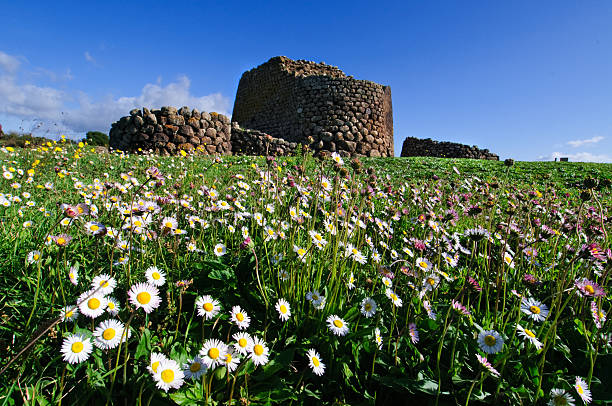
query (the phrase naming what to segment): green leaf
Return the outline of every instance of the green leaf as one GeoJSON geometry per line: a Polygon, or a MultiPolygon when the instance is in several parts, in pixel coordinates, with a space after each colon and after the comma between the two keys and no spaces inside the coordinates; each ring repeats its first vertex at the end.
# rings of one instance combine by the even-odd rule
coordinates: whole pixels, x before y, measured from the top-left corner
{"type": "Polygon", "coordinates": [[[151,334],[150,330],[145,328],[141,336],[135,352],[135,359],[137,360],[143,357],[148,357],[151,352],[151,334]]]}

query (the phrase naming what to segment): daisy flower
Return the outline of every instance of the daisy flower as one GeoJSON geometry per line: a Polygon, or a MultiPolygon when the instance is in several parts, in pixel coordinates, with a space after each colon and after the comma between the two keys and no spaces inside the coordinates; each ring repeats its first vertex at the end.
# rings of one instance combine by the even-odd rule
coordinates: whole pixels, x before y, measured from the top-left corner
{"type": "Polygon", "coordinates": [[[318,291],[319,290],[312,290],[314,291],[309,291],[306,295],[306,299],[312,302],[313,301],[318,302],[316,301],[320,301],[322,297],[318,291]]]}
{"type": "Polygon", "coordinates": [[[534,332],[530,330],[525,328],[519,324],[517,324],[517,327],[519,335],[523,337],[528,341],[532,343],[538,350],[542,348],[542,344],[536,337],[534,332]]]}
{"type": "Polygon", "coordinates": [[[79,363],[87,360],[93,349],[93,346],[90,339],[81,334],[76,334],[66,337],[63,341],[61,351],[63,356],[63,360],[71,364],[79,363]]]}
{"type": "Polygon", "coordinates": [[[36,250],[35,250],[28,253],[26,260],[29,264],[36,263],[40,262],[42,258],[40,251],[36,250]]]}
{"type": "Polygon", "coordinates": [[[170,389],[178,389],[184,384],[184,372],[176,361],[169,359],[161,360],[157,369],[157,373],[153,376],[156,382],[156,386],[166,392],[170,389]]]}
{"type": "Polygon", "coordinates": [[[230,317],[233,322],[237,325],[239,329],[243,330],[249,327],[251,318],[242,310],[240,306],[234,306],[230,313],[230,317]]]}
{"type": "Polygon", "coordinates": [[[290,305],[287,301],[283,299],[279,299],[277,302],[275,307],[279,314],[279,318],[283,321],[287,321],[291,315],[290,305]]]}
{"type": "Polygon", "coordinates": [[[62,320],[62,321],[66,322],[67,321],[71,321],[75,320],[78,316],[79,312],[78,311],[78,307],[70,306],[66,306],[61,310],[62,320]]]}
{"type": "Polygon", "coordinates": [[[162,221],[162,229],[168,230],[170,231],[178,228],[178,223],[176,219],[172,217],[165,217],[162,221]]]}
{"type": "Polygon", "coordinates": [[[402,307],[403,303],[402,301],[393,290],[388,288],[387,290],[386,288],[385,294],[393,303],[394,306],[398,307],[402,307]]]}
{"type": "Polygon", "coordinates": [[[587,383],[580,377],[576,377],[575,385],[574,386],[578,394],[585,404],[586,404],[590,403],[592,399],[591,392],[588,388],[587,383]]]}
{"type": "Polygon", "coordinates": [[[554,388],[556,389],[552,389],[550,395],[551,399],[548,404],[548,406],[574,406],[575,402],[574,398],[564,389],[560,389],[554,388]]]}
{"type": "Polygon", "coordinates": [[[340,155],[336,152],[332,152],[331,157],[334,162],[340,166],[344,164],[344,162],[340,155]]]}
{"type": "Polygon", "coordinates": [[[150,313],[160,305],[161,301],[158,289],[154,286],[148,283],[139,283],[132,286],[127,294],[130,301],[137,309],[142,308],[146,313],[150,313]]]}
{"type": "Polygon", "coordinates": [[[521,311],[526,314],[535,321],[538,322],[544,321],[547,317],[549,312],[546,305],[532,298],[523,298],[521,305],[521,311]]]}
{"type": "Polygon", "coordinates": [[[203,362],[208,369],[213,369],[220,365],[224,363],[226,354],[228,349],[227,345],[220,341],[216,339],[208,339],[204,344],[200,352],[200,356],[203,362]]]}
{"type": "Polygon", "coordinates": [[[492,366],[490,362],[488,362],[487,358],[478,354],[476,354],[476,356],[480,364],[484,367],[494,376],[499,378],[500,377],[500,373],[492,366]]]}
{"type": "Polygon", "coordinates": [[[425,277],[423,281],[423,289],[426,291],[431,291],[435,289],[438,286],[440,279],[438,275],[434,273],[432,273],[425,277]]]}
{"type": "Polygon", "coordinates": [[[236,343],[232,344],[235,350],[242,355],[247,355],[249,348],[253,345],[253,341],[251,337],[248,333],[244,332],[238,332],[232,336],[236,343]]]}
{"type": "Polygon", "coordinates": [[[152,352],[150,356],[150,361],[148,366],[147,367],[148,371],[153,375],[157,373],[159,366],[161,362],[167,360],[167,358],[163,354],[155,352],[152,352]]]}
{"type": "Polygon", "coordinates": [[[111,294],[116,286],[116,279],[107,274],[102,274],[97,276],[93,280],[91,284],[93,290],[98,289],[97,292],[105,296],[111,294]]]}
{"type": "Polygon", "coordinates": [[[268,361],[269,354],[269,350],[265,342],[258,337],[254,337],[252,342],[252,346],[250,348],[250,352],[249,356],[255,365],[265,365],[268,361]]]}
{"type": "Polygon", "coordinates": [[[342,336],[346,335],[349,330],[347,325],[344,320],[340,318],[336,315],[330,315],[327,319],[327,321],[329,328],[335,335],[342,336]]]}
{"type": "Polygon", "coordinates": [[[224,255],[226,252],[226,247],[224,244],[220,243],[218,243],[214,248],[214,254],[219,257],[224,255]]]}
{"type": "Polygon", "coordinates": [[[580,296],[595,297],[604,296],[605,292],[603,288],[596,283],[585,278],[576,281],[575,284],[576,288],[578,289],[577,292],[580,296]]]}
{"type": "Polygon", "coordinates": [[[513,269],[515,266],[512,255],[511,256],[508,252],[504,252],[502,256],[504,263],[513,269]]]}
{"type": "Polygon", "coordinates": [[[481,350],[488,354],[494,354],[499,352],[502,348],[504,343],[503,339],[499,333],[493,330],[486,330],[481,332],[478,336],[477,340],[481,350]]]}
{"type": "Polygon", "coordinates": [[[415,344],[419,342],[419,333],[416,327],[416,324],[414,323],[410,323],[408,327],[409,327],[409,333],[411,340],[412,343],[415,344]]]}
{"type": "Polygon", "coordinates": [[[78,285],[78,268],[75,266],[71,266],[68,274],[70,282],[74,285],[78,285]]]}
{"type": "Polygon", "coordinates": [[[382,278],[382,282],[385,286],[387,288],[391,288],[393,284],[390,278],[389,278],[385,276],[385,277],[382,278]]]}
{"type": "Polygon", "coordinates": [[[433,268],[433,264],[428,260],[424,258],[420,257],[416,259],[416,265],[423,271],[429,271],[433,268]]]}
{"type": "Polygon", "coordinates": [[[103,314],[106,308],[107,304],[107,300],[100,292],[92,293],[92,291],[87,291],[80,295],[77,301],[79,308],[80,312],[87,317],[94,319],[99,316],[103,314]]]}
{"type": "Polygon", "coordinates": [[[240,358],[238,354],[234,353],[233,349],[229,348],[226,353],[225,356],[224,365],[227,369],[229,372],[233,372],[237,367],[240,362],[240,358]]]}
{"type": "Polygon", "coordinates": [[[595,301],[591,301],[590,308],[593,319],[597,328],[601,329],[606,320],[606,313],[600,308],[599,307],[595,301]]]}
{"type": "Polygon", "coordinates": [[[325,368],[325,364],[321,362],[321,358],[319,354],[316,350],[312,349],[308,349],[307,356],[309,360],[309,365],[313,372],[314,373],[319,376],[323,375],[324,373],[325,368]]]}
{"type": "Polygon", "coordinates": [[[353,272],[351,272],[351,273],[348,280],[347,284],[347,288],[350,290],[355,288],[355,283],[354,285],[355,280],[353,272]]]}
{"type": "Polygon", "coordinates": [[[361,312],[365,317],[369,318],[373,316],[376,312],[377,310],[377,306],[376,302],[372,299],[368,297],[365,297],[361,303],[361,312]]]}
{"type": "Polygon", "coordinates": [[[107,304],[106,311],[112,316],[114,316],[118,314],[120,308],[117,299],[116,299],[112,297],[107,297],[107,304]]]}
{"type": "Polygon", "coordinates": [[[470,316],[471,313],[470,312],[463,304],[453,299],[452,298],[451,303],[452,307],[456,310],[462,314],[466,316],[470,316]]]}
{"type": "Polygon", "coordinates": [[[375,328],[375,341],[379,350],[382,348],[383,341],[382,338],[379,328],[375,328]]]}
{"type": "Polygon", "coordinates": [[[155,266],[151,266],[145,271],[145,275],[149,283],[157,287],[160,287],[164,285],[166,281],[165,274],[164,272],[160,270],[155,266]]]}
{"type": "Polygon", "coordinates": [[[93,333],[94,338],[94,343],[98,348],[105,349],[112,349],[117,347],[120,343],[123,336],[124,326],[120,321],[113,319],[109,319],[100,323],[93,333]]]}
{"type": "Polygon", "coordinates": [[[183,372],[186,379],[190,379],[197,380],[205,373],[206,373],[207,369],[203,361],[199,356],[195,356],[193,359],[184,364],[183,368],[183,372]]]}
{"type": "Polygon", "coordinates": [[[206,295],[197,299],[195,305],[198,310],[198,315],[204,317],[208,320],[214,318],[218,314],[220,310],[220,306],[219,302],[208,295],[206,295]]]}

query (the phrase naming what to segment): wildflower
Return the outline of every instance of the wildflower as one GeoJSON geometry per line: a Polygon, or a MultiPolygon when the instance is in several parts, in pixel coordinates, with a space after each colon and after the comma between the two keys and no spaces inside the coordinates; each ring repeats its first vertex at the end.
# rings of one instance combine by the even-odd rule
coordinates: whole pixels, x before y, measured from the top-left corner
{"type": "Polygon", "coordinates": [[[169,231],[170,231],[174,230],[178,228],[178,221],[173,217],[165,217],[162,221],[162,230],[169,231]]]}
{"type": "Polygon", "coordinates": [[[488,239],[490,237],[490,233],[485,229],[481,227],[477,227],[479,228],[475,228],[466,230],[465,234],[471,241],[478,242],[486,238],[488,239]]]}
{"type": "Polygon", "coordinates": [[[78,283],[78,268],[75,266],[71,266],[68,273],[69,279],[72,284],[76,286],[78,283]]]}
{"type": "Polygon", "coordinates": [[[321,296],[317,289],[312,291],[309,291],[306,295],[306,299],[312,302],[317,302],[321,300],[321,296]]]}
{"type": "Polygon", "coordinates": [[[391,300],[394,306],[398,307],[402,307],[403,303],[402,301],[392,289],[387,288],[385,292],[386,296],[391,300]]]}
{"type": "Polygon", "coordinates": [[[427,276],[423,281],[423,289],[426,291],[431,291],[435,289],[438,286],[440,279],[438,275],[434,273],[432,273],[427,276]]]}
{"type": "Polygon", "coordinates": [[[77,301],[80,312],[87,317],[94,319],[99,316],[103,314],[107,305],[107,299],[99,292],[93,293],[93,291],[87,291],[80,295],[77,301]]]}
{"type": "Polygon", "coordinates": [[[577,289],[578,296],[595,297],[604,296],[605,292],[603,288],[595,282],[591,281],[586,278],[582,278],[574,282],[577,289]]]}
{"type": "Polygon", "coordinates": [[[112,316],[114,316],[118,314],[119,310],[119,304],[117,300],[115,298],[111,297],[107,297],[107,304],[106,311],[112,316]]]}
{"type": "Polygon", "coordinates": [[[368,297],[365,297],[361,303],[361,312],[365,317],[369,318],[373,316],[376,312],[377,310],[377,306],[376,302],[372,299],[368,297]]]}
{"type": "Polygon", "coordinates": [[[152,352],[150,356],[150,360],[149,364],[147,368],[152,375],[155,375],[157,373],[159,366],[161,362],[167,360],[167,359],[164,355],[160,353],[152,352]]]}
{"type": "Polygon", "coordinates": [[[252,345],[250,348],[250,352],[249,356],[255,365],[265,365],[268,361],[269,354],[269,350],[266,345],[264,341],[257,337],[253,337],[252,345]]]}
{"type": "Polygon", "coordinates": [[[322,235],[314,230],[309,230],[309,234],[311,237],[313,244],[314,244],[320,249],[322,249],[327,243],[327,242],[322,236],[322,235]]]}
{"type": "Polygon", "coordinates": [[[232,336],[236,342],[233,346],[236,351],[241,354],[246,356],[250,348],[253,344],[253,340],[249,334],[245,332],[238,332],[232,336]]]}
{"type": "Polygon", "coordinates": [[[592,316],[597,328],[601,329],[606,320],[606,313],[600,308],[599,307],[595,301],[591,301],[590,308],[592,316]]]}
{"type": "Polygon", "coordinates": [[[220,306],[219,302],[208,295],[206,295],[197,299],[195,305],[198,310],[198,315],[206,318],[207,321],[213,318],[218,314],[220,310],[220,306]]]}
{"type": "Polygon", "coordinates": [[[151,266],[145,271],[145,275],[149,283],[157,287],[160,287],[164,285],[166,281],[165,274],[164,272],[160,270],[155,266],[151,266]]]}
{"type": "Polygon", "coordinates": [[[26,258],[26,260],[29,264],[36,263],[40,262],[42,258],[40,251],[36,250],[29,252],[26,258]]]}
{"type": "Polygon", "coordinates": [[[343,319],[340,318],[336,315],[331,315],[327,318],[327,322],[330,329],[334,334],[340,336],[344,336],[349,331],[348,327],[343,319]]]}
{"type": "Polygon", "coordinates": [[[220,341],[216,339],[208,339],[204,344],[200,352],[200,356],[202,360],[208,369],[213,369],[221,365],[225,361],[225,357],[228,349],[227,345],[220,341]]]}
{"type": "Polygon", "coordinates": [[[375,328],[375,332],[374,330],[375,336],[375,341],[379,350],[382,348],[383,341],[382,338],[379,328],[375,328]]]}
{"type": "Polygon", "coordinates": [[[324,373],[325,368],[325,364],[321,362],[321,358],[319,354],[316,350],[312,349],[308,349],[307,356],[309,360],[309,365],[313,372],[314,373],[319,376],[323,375],[324,373]]]}
{"type": "Polygon", "coordinates": [[[87,233],[91,235],[95,235],[106,234],[106,230],[105,226],[101,223],[93,221],[88,221],[84,226],[87,233]]]}
{"type": "Polygon", "coordinates": [[[124,336],[124,325],[120,321],[113,319],[109,319],[100,323],[98,327],[94,330],[93,335],[95,337],[94,344],[101,349],[112,349],[118,346],[124,336]]]}
{"type": "Polygon", "coordinates": [[[526,314],[535,321],[538,322],[544,321],[547,317],[549,312],[546,305],[532,298],[523,298],[521,305],[521,311],[526,314]]]}
{"type": "Polygon", "coordinates": [[[504,341],[500,334],[493,330],[485,330],[480,333],[477,340],[480,347],[482,351],[489,354],[493,354],[498,353],[502,349],[504,341]]]}
{"type": "Polygon", "coordinates": [[[525,328],[519,324],[517,324],[517,327],[519,335],[523,337],[528,341],[532,343],[538,350],[542,348],[542,344],[536,337],[534,332],[530,330],[525,328]]]}
{"type": "Polygon", "coordinates": [[[574,386],[578,394],[585,404],[586,404],[590,403],[592,399],[591,392],[588,388],[587,383],[580,377],[576,377],[575,385],[574,386]]]}
{"type": "Polygon", "coordinates": [[[247,313],[242,310],[240,306],[234,306],[231,311],[230,314],[231,319],[238,327],[241,331],[249,327],[251,320],[247,313]]]}
{"type": "Polygon", "coordinates": [[[337,164],[341,166],[345,163],[344,162],[340,155],[336,152],[332,152],[331,157],[333,161],[337,164]]]}
{"type": "Polygon", "coordinates": [[[385,286],[387,288],[391,288],[393,283],[391,279],[385,276],[385,277],[382,278],[382,282],[385,286]]]}
{"type": "Polygon", "coordinates": [[[419,333],[416,327],[416,324],[414,323],[410,323],[408,327],[409,328],[409,332],[410,338],[412,343],[415,344],[419,342],[419,333]]]}
{"type": "Polygon", "coordinates": [[[453,299],[452,298],[451,303],[452,307],[456,310],[460,312],[462,314],[466,316],[470,316],[471,313],[470,312],[464,305],[457,301],[453,299]]]}
{"type": "Polygon", "coordinates": [[[488,362],[487,358],[478,354],[476,354],[476,356],[480,364],[484,367],[494,376],[499,378],[500,377],[500,373],[492,366],[490,362],[488,362]]]}
{"type": "Polygon", "coordinates": [[[101,294],[105,296],[111,294],[116,286],[116,280],[108,274],[103,274],[96,276],[93,280],[91,284],[93,290],[99,289],[97,291],[101,294]]]}
{"type": "Polygon", "coordinates": [[[157,373],[153,376],[156,382],[156,386],[166,392],[170,389],[178,389],[184,384],[184,372],[176,361],[169,359],[161,360],[157,369],[157,373]]]}
{"type": "Polygon", "coordinates": [[[69,235],[65,234],[59,234],[61,235],[51,237],[52,239],[56,244],[56,245],[60,247],[64,247],[68,245],[72,239],[73,238],[69,235]]]}
{"type": "Polygon", "coordinates": [[[63,356],[63,360],[71,364],[79,363],[88,359],[90,354],[93,350],[93,346],[90,338],[88,338],[81,334],[74,334],[67,337],[63,340],[61,351],[63,356]]]}
{"type": "Polygon", "coordinates": [[[504,252],[502,258],[503,256],[503,261],[511,268],[513,269],[515,266],[512,255],[511,256],[508,252],[504,252]]]}
{"type": "Polygon", "coordinates": [[[203,360],[199,356],[195,356],[195,357],[184,364],[183,368],[184,378],[189,379],[197,380],[208,370],[204,364],[203,360]]]}
{"type": "Polygon", "coordinates": [[[142,308],[146,313],[150,313],[160,305],[161,301],[158,289],[150,283],[138,283],[130,288],[128,295],[130,301],[137,309],[142,308]]]}
{"type": "Polygon", "coordinates": [[[66,306],[62,309],[61,313],[62,317],[62,321],[66,322],[67,321],[71,321],[75,320],[78,316],[79,312],[78,311],[78,307],[70,306],[66,306]]]}
{"type": "Polygon", "coordinates": [[[457,254],[453,256],[446,252],[445,251],[442,255],[442,256],[444,260],[447,265],[453,268],[457,266],[459,257],[457,254]]]}
{"type": "Polygon", "coordinates": [[[552,389],[550,394],[551,398],[550,403],[549,401],[548,406],[575,406],[574,399],[566,390],[554,388],[552,389]]]}
{"type": "Polygon", "coordinates": [[[226,252],[226,247],[224,244],[220,243],[218,243],[214,248],[214,252],[217,257],[223,256],[226,252]]]}
{"type": "Polygon", "coordinates": [[[419,257],[416,261],[417,266],[423,271],[429,271],[433,266],[431,262],[425,258],[419,257]]]}
{"type": "Polygon", "coordinates": [[[275,308],[279,313],[279,318],[283,321],[287,321],[291,315],[291,312],[289,304],[286,300],[282,299],[279,299],[276,304],[275,308]]]}

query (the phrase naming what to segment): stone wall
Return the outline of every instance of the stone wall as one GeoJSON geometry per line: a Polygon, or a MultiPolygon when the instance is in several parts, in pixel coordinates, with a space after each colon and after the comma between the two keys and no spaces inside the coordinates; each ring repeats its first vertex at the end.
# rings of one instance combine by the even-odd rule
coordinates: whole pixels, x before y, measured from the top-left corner
{"type": "Polygon", "coordinates": [[[476,159],[499,160],[499,156],[489,152],[489,149],[480,149],[476,146],[470,146],[462,144],[450,142],[441,142],[433,140],[429,138],[425,139],[420,139],[413,137],[407,137],[402,146],[401,157],[420,156],[455,158],[469,158],[476,159]]]}
{"type": "Polygon", "coordinates": [[[157,154],[174,154],[181,150],[192,151],[196,149],[203,154],[231,154],[232,146],[230,141],[231,133],[230,119],[222,114],[201,112],[195,109],[191,110],[187,107],[183,107],[178,110],[174,107],[163,107],[159,110],[137,109],[130,111],[130,116],[123,117],[118,121],[112,124],[110,132],[110,148],[130,152],[137,152],[139,148],[145,151],[150,150],[157,154]]]}
{"type": "Polygon", "coordinates": [[[304,143],[312,136],[310,146],[313,151],[336,151],[344,155],[393,156],[393,119],[390,87],[363,80],[356,80],[351,76],[347,76],[337,67],[301,60],[295,61],[281,56],[272,58],[267,62],[243,74],[240,80],[233,111],[232,121],[238,122],[241,127],[259,130],[277,138],[296,143],[304,143]]]}
{"type": "Polygon", "coordinates": [[[257,130],[247,129],[240,128],[237,122],[232,122],[232,129],[231,139],[232,147],[232,154],[237,155],[266,156],[280,156],[291,155],[296,149],[299,144],[294,142],[289,142],[280,138],[275,138],[267,134],[257,130]]]}

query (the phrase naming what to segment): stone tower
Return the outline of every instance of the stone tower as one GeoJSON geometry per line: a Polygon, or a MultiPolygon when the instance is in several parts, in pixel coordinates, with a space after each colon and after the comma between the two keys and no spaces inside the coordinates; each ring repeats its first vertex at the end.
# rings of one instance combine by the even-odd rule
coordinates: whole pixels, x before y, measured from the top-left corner
{"type": "Polygon", "coordinates": [[[358,80],[346,75],[336,67],[304,60],[295,61],[283,56],[278,56],[259,66],[244,73],[240,80],[233,110],[232,121],[238,122],[241,127],[255,129],[290,142],[308,143],[308,137],[312,137],[311,148],[316,151],[336,151],[346,156],[393,156],[393,119],[390,87],[364,80],[358,80]]]}

